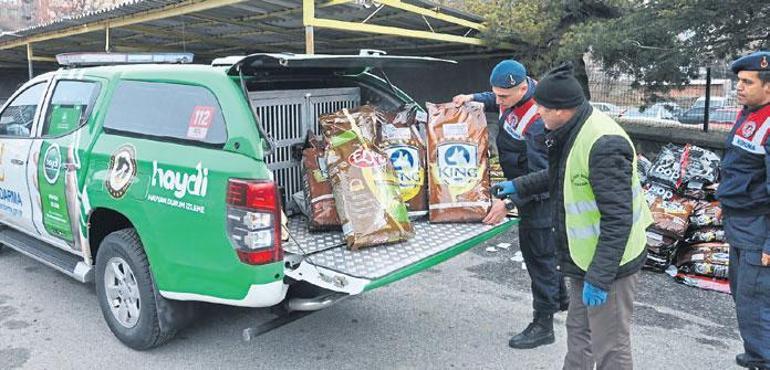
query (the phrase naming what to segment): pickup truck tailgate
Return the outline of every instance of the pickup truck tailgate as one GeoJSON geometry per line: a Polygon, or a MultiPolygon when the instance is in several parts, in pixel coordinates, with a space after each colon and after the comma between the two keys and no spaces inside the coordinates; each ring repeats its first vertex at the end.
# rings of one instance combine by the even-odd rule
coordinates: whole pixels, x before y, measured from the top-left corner
{"type": "Polygon", "coordinates": [[[302,216],[289,218],[289,228],[292,239],[283,244],[287,262],[286,275],[296,280],[305,281],[323,288],[352,295],[383,286],[436,265],[470,248],[507,230],[513,225],[518,223],[517,219],[509,219],[495,226],[491,226],[478,223],[440,224],[432,224],[424,220],[413,222],[415,236],[407,242],[372,247],[353,252],[346,247],[342,232],[308,232],[305,221],[302,216]]]}

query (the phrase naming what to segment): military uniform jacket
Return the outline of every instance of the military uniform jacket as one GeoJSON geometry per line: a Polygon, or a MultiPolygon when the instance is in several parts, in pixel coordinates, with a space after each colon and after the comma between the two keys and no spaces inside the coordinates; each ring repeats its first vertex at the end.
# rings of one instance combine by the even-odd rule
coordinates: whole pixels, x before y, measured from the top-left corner
{"type": "Polygon", "coordinates": [[[739,115],[725,143],[725,154],[721,163],[721,180],[716,194],[725,213],[725,229],[730,246],[750,250],[763,250],[770,254],[770,179],[767,175],[770,171],[770,149],[768,139],[770,132],[770,104],[754,110],[744,109],[739,115]]]}
{"type": "MultiPolygon", "coordinates": [[[[537,113],[537,106],[532,98],[537,82],[527,77],[528,91],[519,103],[512,107],[504,109],[496,104],[495,95],[491,92],[473,94],[473,100],[484,104],[486,111],[499,112],[498,131],[496,142],[499,153],[501,166],[505,176],[509,180],[548,168],[548,155],[545,143],[545,129],[543,121],[537,113]]],[[[550,207],[546,204],[548,197],[547,188],[543,193],[525,198],[513,198],[522,216],[521,227],[551,227],[551,216],[550,207]]]]}

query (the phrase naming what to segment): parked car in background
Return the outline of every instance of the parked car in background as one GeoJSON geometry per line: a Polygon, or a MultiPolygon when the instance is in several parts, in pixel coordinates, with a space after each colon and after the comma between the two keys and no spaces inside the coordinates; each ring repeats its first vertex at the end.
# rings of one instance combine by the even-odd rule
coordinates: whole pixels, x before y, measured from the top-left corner
{"type": "Polygon", "coordinates": [[[642,123],[649,124],[678,125],[677,114],[681,109],[677,104],[670,102],[660,102],[662,103],[657,103],[643,110],[640,108],[628,108],[620,118],[622,122],[642,123]]]}
{"type": "Polygon", "coordinates": [[[626,109],[610,103],[598,102],[589,102],[593,107],[607,114],[612,117],[616,118],[622,116],[626,109]]]}
{"type": "MultiPolygon", "coordinates": [[[[699,97],[690,108],[682,112],[678,117],[679,121],[686,124],[702,124],[704,121],[706,97],[699,97]]],[[[711,122],[711,116],[720,110],[725,109],[739,109],[737,103],[734,98],[720,97],[711,97],[709,105],[709,119],[711,122]]]]}
{"type": "Polygon", "coordinates": [[[709,114],[709,127],[712,128],[724,130],[730,130],[735,122],[740,111],[740,108],[736,107],[730,107],[728,108],[724,108],[718,109],[713,112],[709,114]]]}

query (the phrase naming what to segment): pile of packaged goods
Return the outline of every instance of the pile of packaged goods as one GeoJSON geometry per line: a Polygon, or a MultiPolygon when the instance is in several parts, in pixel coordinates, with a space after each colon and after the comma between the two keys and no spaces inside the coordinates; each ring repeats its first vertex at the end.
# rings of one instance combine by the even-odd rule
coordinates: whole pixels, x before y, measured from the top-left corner
{"type": "Polygon", "coordinates": [[[647,268],[662,271],[667,271],[686,284],[722,291],[729,290],[727,281],[729,246],[725,241],[721,209],[714,196],[718,183],[720,158],[713,152],[689,144],[682,146],[667,144],[652,163],[641,155],[637,163],[654,222],[647,232],[647,243],[648,257],[645,264],[647,268]]]}
{"type": "Polygon", "coordinates": [[[303,204],[300,208],[307,217],[309,231],[317,231],[341,228],[348,246],[351,250],[407,240],[415,233],[410,220],[429,215],[430,222],[473,222],[482,220],[490,206],[486,119],[480,104],[470,103],[458,107],[453,104],[428,105],[431,112],[429,123],[426,114],[413,104],[407,105],[396,111],[384,111],[368,104],[353,110],[346,109],[320,117],[322,137],[309,132],[302,153],[303,195],[299,198],[303,204]]]}

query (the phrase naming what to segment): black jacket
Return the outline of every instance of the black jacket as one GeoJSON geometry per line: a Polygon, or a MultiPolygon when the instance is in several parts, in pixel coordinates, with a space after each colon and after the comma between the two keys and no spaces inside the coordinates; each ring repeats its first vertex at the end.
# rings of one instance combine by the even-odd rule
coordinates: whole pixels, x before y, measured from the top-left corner
{"type": "Polygon", "coordinates": [[[576,115],[564,126],[546,134],[546,144],[549,149],[549,169],[516,178],[514,182],[519,196],[525,197],[548,187],[553,207],[553,230],[559,257],[560,269],[565,275],[586,280],[597,287],[608,290],[614,280],[630,275],[640,270],[646,257],[646,251],[634,260],[619,267],[633,223],[632,194],[631,181],[634,151],[624,137],[613,135],[607,135],[600,138],[591,149],[589,156],[589,180],[601,215],[599,240],[593,260],[587,271],[581,269],[571,260],[567,242],[563,191],[566,160],[578,133],[594,109],[587,102],[578,108],[576,115]]]}

